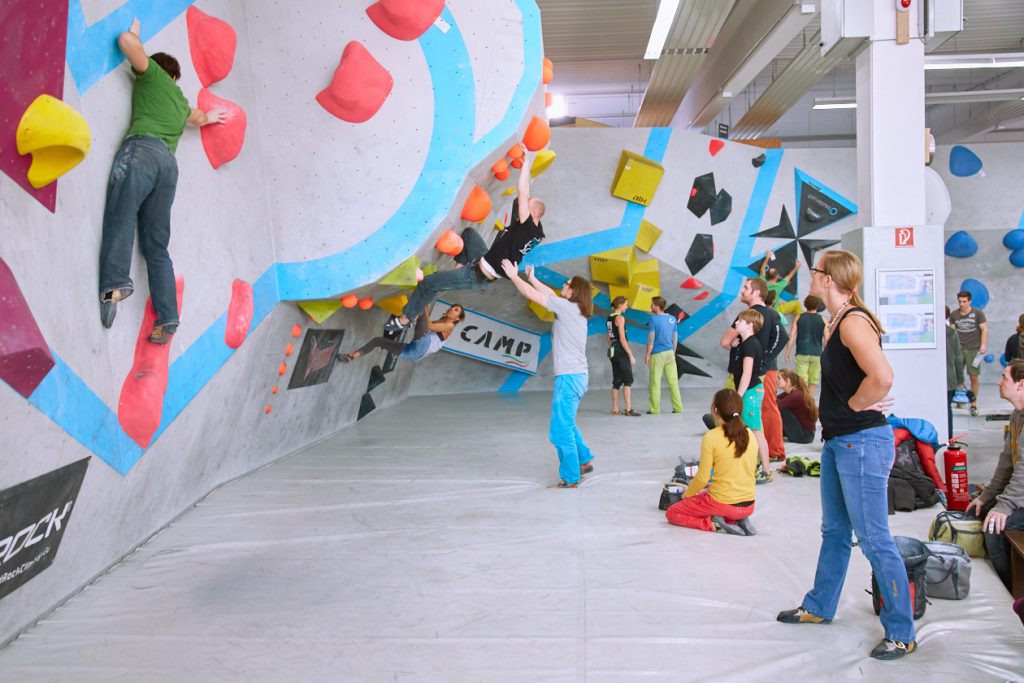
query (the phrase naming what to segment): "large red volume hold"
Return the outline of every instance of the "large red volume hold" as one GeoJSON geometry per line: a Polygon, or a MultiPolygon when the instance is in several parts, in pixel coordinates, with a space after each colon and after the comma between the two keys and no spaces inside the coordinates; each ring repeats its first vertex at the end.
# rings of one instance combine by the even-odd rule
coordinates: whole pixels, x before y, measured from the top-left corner
{"type": "Polygon", "coordinates": [[[245,339],[249,330],[254,311],[253,294],[253,289],[250,284],[240,279],[235,279],[232,284],[232,291],[228,309],[224,340],[226,345],[230,348],[235,349],[239,348],[245,339]]]}
{"type": "Polygon", "coordinates": [[[375,115],[389,95],[393,86],[393,77],[360,43],[353,41],[346,46],[330,85],[316,96],[316,100],[331,114],[347,122],[356,123],[364,122],[375,115]]]}
{"type": "MultiPolygon", "coordinates": [[[[118,420],[125,433],[142,448],[147,448],[161,421],[164,396],[167,388],[170,344],[155,344],[147,341],[156,320],[156,313],[152,305],[151,299],[147,299],[146,310],[137,340],[133,365],[123,384],[118,405],[118,420]]],[[[183,298],[184,280],[179,276],[176,280],[178,308],[180,314],[183,298]]]]}
{"type": "Polygon", "coordinates": [[[366,13],[376,26],[393,38],[406,41],[416,40],[437,20],[444,8],[444,0],[380,0],[367,8],[366,13]]]}
{"type": "Polygon", "coordinates": [[[201,126],[200,132],[204,150],[213,168],[217,169],[222,165],[235,159],[239,154],[243,146],[247,123],[247,117],[243,109],[234,102],[220,98],[204,88],[199,91],[198,105],[201,110],[206,111],[216,107],[223,108],[226,112],[223,123],[201,126]]]}
{"type": "Polygon", "coordinates": [[[225,21],[209,15],[191,5],[186,12],[186,21],[188,32],[190,53],[194,67],[201,83],[205,87],[224,79],[232,69],[236,48],[237,38],[233,27],[225,21]]]}

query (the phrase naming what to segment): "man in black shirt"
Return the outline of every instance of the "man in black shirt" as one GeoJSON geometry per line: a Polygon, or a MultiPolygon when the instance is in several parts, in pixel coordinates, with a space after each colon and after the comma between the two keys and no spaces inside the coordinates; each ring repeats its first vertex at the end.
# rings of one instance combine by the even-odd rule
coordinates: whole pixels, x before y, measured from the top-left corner
{"type": "Polygon", "coordinates": [[[486,289],[492,281],[504,276],[500,265],[503,259],[507,259],[518,266],[520,259],[544,239],[541,220],[545,210],[544,202],[530,196],[531,163],[525,147],[520,143],[523,150],[523,163],[518,182],[518,195],[512,206],[512,221],[498,236],[489,249],[481,236],[472,228],[466,228],[462,234],[464,248],[456,258],[456,269],[448,271],[438,271],[424,278],[417,286],[404,307],[402,315],[390,317],[385,326],[386,331],[398,331],[408,326],[440,293],[453,290],[486,289]],[[523,206],[529,207],[524,221],[521,217],[523,206]]]}

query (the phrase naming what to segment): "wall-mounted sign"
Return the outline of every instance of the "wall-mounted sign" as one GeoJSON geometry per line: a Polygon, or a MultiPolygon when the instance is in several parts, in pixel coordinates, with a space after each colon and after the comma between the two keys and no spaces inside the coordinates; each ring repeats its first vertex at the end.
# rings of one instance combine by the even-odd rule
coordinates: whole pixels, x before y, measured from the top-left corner
{"type": "MultiPolygon", "coordinates": [[[[541,335],[465,308],[466,319],[457,326],[442,348],[443,350],[532,375],[536,373],[539,359],[541,335]]],[[[437,319],[452,305],[448,302],[437,300],[431,311],[431,319],[437,319]]]]}
{"type": "Polygon", "coordinates": [[[53,562],[67,526],[88,466],[88,457],[0,492],[0,600],[49,567],[53,562]]]}
{"type": "Polygon", "coordinates": [[[936,347],[935,303],[935,276],[933,269],[910,270],[876,270],[876,312],[885,330],[882,340],[883,349],[916,349],[936,347]]]}
{"type": "Polygon", "coordinates": [[[899,227],[895,229],[895,248],[910,248],[914,247],[914,227],[899,227]]]}
{"type": "Polygon", "coordinates": [[[288,389],[307,387],[327,382],[333,369],[335,357],[344,334],[344,330],[338,329],[307,329],[306,334],[288,385],[288,389]]]}
{"type": "Polygon", "coordinates": [[[718,125],[718,137],[724,139],[729,139],[730,126],[727,124],[719,122],[718,125]]]}

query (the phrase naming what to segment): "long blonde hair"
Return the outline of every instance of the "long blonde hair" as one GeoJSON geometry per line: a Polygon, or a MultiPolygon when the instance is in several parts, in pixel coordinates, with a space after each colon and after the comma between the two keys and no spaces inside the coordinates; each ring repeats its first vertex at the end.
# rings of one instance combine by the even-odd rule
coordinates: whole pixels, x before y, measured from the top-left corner
{"type": "Polygon", "coordinates": [[[862,308],[869,316],[880,336],[886,333],[880,321],[873,312],[869,310],[858,292],[858,288],[863,281],[863,265],[860,259],[853,253],[843,250],[828,250],[823,253],[821,258],[822,270],[831,277],[839,289],[850,292],[850,302],[853,306],[862,308]]]}

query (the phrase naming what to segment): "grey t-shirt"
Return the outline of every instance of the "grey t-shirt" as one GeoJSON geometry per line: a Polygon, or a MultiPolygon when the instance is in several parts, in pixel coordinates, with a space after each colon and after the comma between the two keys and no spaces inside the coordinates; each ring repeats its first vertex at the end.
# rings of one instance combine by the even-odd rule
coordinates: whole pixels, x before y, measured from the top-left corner
{"type": "Polygon", "coordinates": [[[958,334],[962,349],[977,350],[981,345],[981,331],[979,325],[987,323],[986,316],[982,310],[972,307],[967,314],[961,314],[959,308],[953,310],[949,318],[958,334]]]}
{"type": "Polygon", "coordinates": [[[554,369],[554,375],[587,374],[588,370],[586,355],[586,347],[588,327],[587,319],[581,314],[577,304],[552,294],[548,294],[546,308],[555,314],[555,320],[552,327],[552,350],[554,369]]]}

